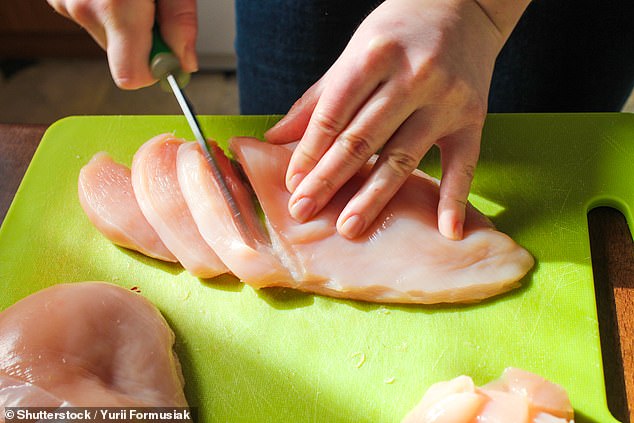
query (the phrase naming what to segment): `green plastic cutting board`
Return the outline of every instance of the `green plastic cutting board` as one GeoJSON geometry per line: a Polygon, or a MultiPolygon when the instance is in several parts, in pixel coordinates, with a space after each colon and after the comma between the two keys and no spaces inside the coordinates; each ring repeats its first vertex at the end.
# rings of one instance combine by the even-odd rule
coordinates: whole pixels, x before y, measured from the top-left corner
{"type": "MultiPolygon", "coordinates": [[[[26,174],[0,232],[0,310],[38,290],[57,283],[90,280],[110,281],[125,287],[138,286],[143,294],[159,307],[177,335],[177,352],[183,365],[188,402],[199,410],[200,422],[397,422],[414,406],[432,383],[467,373],[480,385],[498,377],[507,365],[533,371],[565,387],[575,407],[578,422],[614,423],[606,405],[587,225],[587,210],[598,205],[610,205],[622,210],[631,226],[634,192],[634,116],[625,114],[549,115],[491,115],[487,121],[471,200],[502,229],[536,256],[536,269],[523,280],[523,288],[473,306],[391,306],[333,299],[284,289],[255,290],[228,277],[202,281],[187,274],[180,266],[162,263],[113,245],[96,231],[82,212],[77,197],[78,171],[96,152],[106,150],[119,162],[130,164],[133,153],[147,139],[165,131],[191,139],[184,118],[177,116],[134,116],[74,117],[59,121],[48,129],[26,174]]],[[[276,121],[275,117],[208,117],[200,118],[208,135],[222,142],[235,135],[259,136],[276,121]]],[[[438,176],[437,157],[433,153],[421,167],[438,176]]]]}

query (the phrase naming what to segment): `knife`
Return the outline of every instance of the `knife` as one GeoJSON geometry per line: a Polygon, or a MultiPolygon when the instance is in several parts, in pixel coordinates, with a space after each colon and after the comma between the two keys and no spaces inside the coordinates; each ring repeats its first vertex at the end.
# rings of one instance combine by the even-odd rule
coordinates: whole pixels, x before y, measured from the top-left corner
{"type": "Polygon", "coordinates": [[[161,37],[159,28],[156,24],[153,29],[153,40],[150,55],[150,68],[153,76],[161,81],[161,85],[164,89],[173,93],[205,158],[211,169],[213,177],[219,188],[225,202],[229,208],[237,228],[242,238],[249,246],[257,236],[253,233],[230,190],[226,179],[218,164],[213,151],[209,149],[207,142],[192,106],[181,88],[189,82],[189,74],[182,71],[179,61],[161,37]]]}

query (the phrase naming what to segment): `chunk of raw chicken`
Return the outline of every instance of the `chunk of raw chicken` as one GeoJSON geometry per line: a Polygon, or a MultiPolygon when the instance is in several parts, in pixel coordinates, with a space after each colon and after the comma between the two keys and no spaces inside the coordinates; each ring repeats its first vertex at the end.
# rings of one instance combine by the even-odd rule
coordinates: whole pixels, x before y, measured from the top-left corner
{"type": "Polygon", "coordinates": [[[178,359],[173,350],[175,336],[156,307],[140,295],[114,285],[102,282],[84,282],[56,285],[28,296],[0,313],[0,407],[29,406],[188,406],[183,391],[184,382],[178,359]]]}
{"type": "Polygon", "coordinates": [[[229,160],[217,146],[211,143],[215,156],[235,200],[240,203],[242,215],[254,236],[252,239],[243,239],[237,226],[206,161],[197,143],[185,143],[179,148],[177,160],[178,176],[183,195],[203,237],[237,277],[256,287],[263,287],[278,284],[283,281],[290,283],[293,279],[288,270],[274,254],[267,237],[261,233],[259,218],[255,211],[252,196],[238,174],[234,171],[229,160]]]}
{"type": "Polygon", "coordinates": [[[147,220],[159,235],[162,241],[177,258],[184,268],[196,277],[209,278],[228,272],[228,268],[205,242],[200,233],[182,194],[177,175],[176,160],[178,150],[184,140],[175,138],[170,134],[161,134],[151,139],[141,146],[134,156],[132,164],[132,186],[141,211],[147,220]]]}
{"type": "MultiPolygon", "coordinates": [[[[505,234],[495,230],[490,222],[473,207],[468,207],[463,240],[455,241],[444,238],[437,229],[438,182],[419,171],[414,172],[385,208],[374,224],[365,234],[354,240],[346,239],[338,234],[335,227],[337,217],[347,202],[359,187],[370,168],[370,164],[358,175],[350,180],[315,218],[305,223],[299,223],[290,216],[287,205],[290,195],[285,186],[285,173],[291,154],[290,149],[243,137],[232,139],[230,146],[253,188],[266,217],[275,253],[290,271],[293,279],[271,281],[270,286],[285,286],[332,296],[380,302],[410,303],[466,302],[477,301],[507,291],[519,285],[519,281],[534,264],[532,256],[505,234]]],[[[240,239],[234,237],[233,242],[239,243],[240,239]]],[[[238,275],[238,269],[231,269],[238,275]]]]}
{"type": "Polygon", "coordinates": [[[126,166],[116,163],[106,152],[99,152],[80,170],[78,188],[80,204],[91,222],[104,236],[117,245],[138,251],[148,256],[166,261],[176,262],[176,259],[163,243],[156,232],[144,217],[139,207],[133,191],[130,170],[126,166]]]}
{"type": "Polygon", "coordinates": [[[429,388],[418,405],[403,419],[403,423],[573,423],[574,412],[565,390],[561,387],[533,373],[512,367],[506,369],[500,379],[480,388],[476,387],[469,376],[460,376],[449,381],[436,383],[429,388]]]}

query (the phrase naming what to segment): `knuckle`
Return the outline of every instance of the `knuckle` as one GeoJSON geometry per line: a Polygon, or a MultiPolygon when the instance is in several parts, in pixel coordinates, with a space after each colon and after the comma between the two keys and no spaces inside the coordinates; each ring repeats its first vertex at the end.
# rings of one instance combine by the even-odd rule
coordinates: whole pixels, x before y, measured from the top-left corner
{"type": "Polygon", "coordinates": [[[197,15],[195,10],[188,10],[186,9],[182,10],[180,9],[175,12],[173,16],[170,16],[170,19],[173,19],[173,22],[178,25],[190,28],[193,28],[197,26],[197,15]]]}
{"type": "Polygon", "coordinates": [[[470,99],[471,97],[472,90],[468,83],[463,79],[452,73],[444,69],[438,72],[438,84],[441,88],[440,92],[448,99],[455,101],[463,100],[460,103],[464,103],[465,99],[470,99]]]}
{"type": "Polygon", "coordinates": [[[441,191],[439,199],[442,204],[446,207],[449,205],[460,207],[465,207],[468,202],[466,198],[459,197],[455,192],[446,192],[441,191]]]}
{"type": "MultiPolygon", "coordinates": [[[[410,78],[413,84],[417,85],[429,82],[434,78],[438,80],[442,80],[443,71],[441,66],[439,66],[439,58],[432,54],[427,54],[418,61],[410,64],[411,73],[412,77],[410,78]]],[[[439,82],[433,81],[437,83],[439,82]]]]}
{"type": "Polygon", "coordinates": [[[81,25],[93,19],[94,14],[93,7],[93,3],[88,0],[75,0],[75,1],[68,3],[66,7],[66,11],[71,18],[81,25]]]}
{"type": "Polygon", "coordinates": [[[319,157],[310,150],[305,147],[300,143],[296,149],[295,151],[299,153],[300,157],[299,157],[301,162],[305,163],[309,163],[311,166],[315,164],[319,161],[319,157]]]}
{"type": "Polygon", "coordinates": [[[343,134],[337,141],[347,155],[355,161],[365,161],[373,154],[372,144],[369,137],[358,134],[348,132],[343,134]]]}
{"type": "Polygon", "coordinates": [[[449,205],[451,205],[455,207],[462,208],[466,207],[468,203],[467,200],[465,200],[455,197],[447,195],[443,195],[440,199],[443,205],[443,207],[449,207],[449,205]]]}
{"type": "Polygon", "coordinates": [[[367,57],[367,66],[374,66],[391,58],[394,58],[401,54],[403,50],[402,44],[395,38],[383,34],[379,34],[370,39],[367,45],[366,57],[367,57]]]}
{"type": "Polygon", "coordinates": [[[315,183],[317,187],[317,191],[322,195],[325,194],[329,195],[337,190],[337,186],[333,180],[322,175],[316,175],[315,183]]]}
{"type": "Polygon", "coordinates": [[[418,165],[419,159],[410,153],[404,150],[395,150],[389,152],[386,158],[386,162],[394,174],[398,176],[399,178],[403,178],[410,174],[418,165]]]}
{"type": "Polygon", "coordinates": [[[332,138],[336,137],[341,131],[343,129],[343,125],[340,121],[333,117],[329,113],[321,112],[316,112],[313,116],[313,123],[320,132],[329,137],[332,138]]]}
{"type": "Polygon", "coordinates": [[[471,164],[464,164],[462,168],[462,173],[469,181],[473,180],[475,173],[475,165],[471,164]]]}
{"type": "Polygon", "coordinates": [[[464,113],[465,117],[470,121],[474,122],[474,125],[480,127],[482,126],[487,114],[487,106],[486,102],[477,100],[469,103],[466,107],[464,113]]]}

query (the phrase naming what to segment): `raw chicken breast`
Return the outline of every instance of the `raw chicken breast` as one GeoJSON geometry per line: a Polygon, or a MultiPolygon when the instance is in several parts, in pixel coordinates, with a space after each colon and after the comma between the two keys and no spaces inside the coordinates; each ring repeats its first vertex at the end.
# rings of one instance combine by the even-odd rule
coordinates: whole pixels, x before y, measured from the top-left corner
{"type": "Polygon", "coordinates": [[[117,245],[138,251],[148,256],[167,261],[176,262],[176,258],[165,246],[157,234],[144,217],[139,207],[132,188],[130,170],[125,166],[114,162],[107,153],[99,152],[81,170],[79,176],[78,190],[80,203],[89,219],[93,224],[104,236],[117,245]]]}
{"type": "Polygon", "coordinates": [[[452,380],[445,382],[440,382],[431,386],[415,409],[407,416],[403,423],[433,422],[436,423],[471,423],[477,416],[479,411],[486,402],[486,397],[476,394],[476,388],[471,378],[464,376],[460,376],[452,380]],[[431,419],[425,420],[420,417],[427,418],[428,415],[431,419]]]}
{"type": "Polygon", "coordinates": [[[283,282],[292,283],[293,279],[288,271],[274,254],[266,236],[261,232],[251,195],[232,167],[227,157],[215,144],[209,143],[214,150],[216,160],[220,166],[235,200],[240,204],[241,213],[254,236],[250,239],[243,239],[214,179],[209,166],[197,143],[185,143],[179,148],[177,160],[178,176],[183,195],[204,239],[229,267],[234,275],[256,287],[270,286],[283,282]]]}
{"type": "Polygon", "coordinates": [[[276,286],[288,287],[330,296],[378,302],[407,303],[470,302],[481,300],[515,288],[534,263],[532,256],[506,235],[496,230],[488,220],[470,205],[467,209],[463,241],[452,241],[441,236],[437,228],[438,182],[419,171],[414,172],[365,234],[354,240],[343,238],[336,231],[335,223],[340,211],[360,186],[371,167],[371,163],[343,187],[324,210],[308,222],[300,223],[291,218],[286,205],[290,197],[285,185],[285,173],[293,147],[268,144],[253,138],[234,138],[230,146],[248,179],[262,208],[267,232],[260,229],[260,217],[254,206],[248,184],[242,180],[222,151],[214,143],[212,147],[238,205],[244,225],[238,225],[224,201],[206,160],[197,146],[164,133],[146,142],[135,155],[132,167],[132,185],[140,210],[166,246],[189,272],[196,276],[209,277],[230,271],[243,281],[257,288],[276,286]],[[248,226],[252,236],[241,236],[240,226],[248,226]]]}
{"type": "MultiPolygon", "coordinates": [[[[534,263],[532,256],[506,235],[494,229],[490,222],[472,207],[468,206],[463,241],[454,241],[444,238],[437,230],[438,183],[420,171],[413,173],[367,232],[356,240],[349,240],[336,233],[335,223],[338,215],[363,181],[364,173],[360,173],[342,188],[324,210],[309,222],[299,223],[290,216],[287,206],[290,196],[285,186],[285,173],[292,152],[287,148],[261,142],[255,138],[233,138],[230,147],[247,176],[266,216],[276,253],[292,274],[294,281],[283,280],[271,281],[270,286],[285,286],[332,296],[380,302],[406,303],[470,302],[477,301],[515,288],[534,263]]],[[[363,172],[369,172],[369,164],[363,172]]]]}
{"type": "Polygon", "coordinates": [[[159,311],[141,295],[117,286],[101,282],[85,282],[56,285],[28,296],[0,313],[0,406],[188,406],[183,391],[184,382],[178,359],[173,351],[174,335],[159,311]]]}
{"type": "Polygon", "coordinates": [[[460,376],[450,381],[436,383],[430,387],[419,404],[403,419],[403,423],[573,423],[574,412],[567,395],[563,388],[535,374],[516,368],[507,368],[500,379],[481,388],[476,387],[469,376],[460,376]]]}
{"type": "Polygon", "coordinates": [[[533,406],[544,412],[563,419],[573,419],[573,410],[566,392],[561,386],[552,383],[540,376],[530,372],[521,369],[510,367],[505,370],[502,376],[499,380],[486,385],[483,388],[490,392],[495,391],[502,391],[526,397],[533,406]]]}
{"type": "Polygon", "coordinates": [[[184,140],[175,138],[170,134],[161,134],[148,141],[135,153],[132,164],[132,185],[140,208],[147,220],[159,235],[162,241],[192,275],[203,278],[209,278],[228,272],[227,267],[204,241],[195,223],[183,196],[178,181],[176,163],[177,151],[184,140]]]}

